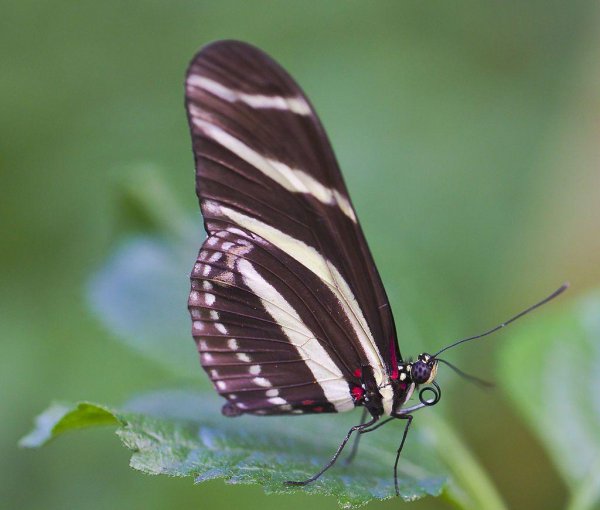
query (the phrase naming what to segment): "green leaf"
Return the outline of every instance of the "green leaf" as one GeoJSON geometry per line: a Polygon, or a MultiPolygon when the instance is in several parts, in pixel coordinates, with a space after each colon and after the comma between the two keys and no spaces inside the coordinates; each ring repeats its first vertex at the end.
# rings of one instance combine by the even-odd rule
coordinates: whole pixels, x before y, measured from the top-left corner
{"type": "Polygon", "coordinates": [[[120,421],[115,414],[106,407],[91,403],[86,402],[82,402],[75,405],[60,403],[53,404],[35,419],[35,429],[19,441],[19,446],[32,448],[41,446],[47,443],[55,437],[70,430],[99,426],[120,424],[120,421]]]}
{"type": "Polygon", "coordinates": [[[596,292],[576,302],[569,308],[560,313],[548,310],[545,317],[538,318],[515,330],[502,354],[501,365],[502,383],[506,391],[545,447],[550,457],[572,492],[572,498],[569,509],[576,510],[595,508],[600,504],[600,390],[600,292],[596,292]]]}
{"type": "MultiPolygon", "coordinates": [[[[342,508],[358,507],[374,499],[382,500],[394,497],[392,468],[403,424],[394,423],[362,437],[359,454],[351,466],[345,466],[342,460],[315,483],[303,488],[284,486],[283,481],[290,479],[305,479],[313,474],[328,461],[348,428],[358,422],[358,413],[321,416],[252,417],[224,418],[219,411],[223,401],[212,394],[170,390],[152,393],[138,397],[119,410],[85,402],[71,405],[55,404],[37,418],[35,429],[20,441],[23,447],[40,447],[58,435],[69,430],[109,424],[118,426],[117,433],[125,446],[133,452],[130,463],[132,467],[145,473],[194,478],[197,483],[219,477],[233,484],[261,484],[267,493],[288,493],[301,492],[335,496],[342,508]]],[[[431,409],[426,415],[415,421],[404,449],[399,467],[401,497],[406,501],[443,494],[460,508],[502,510],[506,507],[481,468],[454,432],[431,409]]]]}
{"type": "Polygon", "coordinates": [[[194,249],[184,250],[181,246],[161,240],[158,236],[136,236],[128,239],[121,244],[102,268],[93,275],[88,286],[88,300],[92,309],[103,324],[128,346],[181,377],[196,378],[201,371],[194,342],[190,332],[190,320],[187,308],[187,296],[189,292],[189,272],[195,258],[194,249]]]}
{"type": "MultiPolygon", "coordinates": [[[[351,466],[345,467],[340,463],[319,480],[305,488],[287,487],[282,483],[289,479],[303,479],[313,474],[328,460],[346,430],[358,420],[358,414],[332,415],[326,420],[321,416],[279,417],[259,418],[255,417],[225,418],[219,414],[220,403],[214,396],[180,391],[166,391],[140,397],[129,403],[124,410],[113,410],[96,404],[54,405],[38,418],[35,430],[21,441],[21,446],[34,447],[41,446],[65,431],[98,425],[116,424],[118,434],[125,446],[132,450],[131,466],[146,473],[193,477],[196,483],[220,477],[233,484],[261,484],[267,493],[289,493],[300,492],[335,496],[342,507],[358,507],[374,499],[386,499],[394,496],[392,468],[401,430],[391,424],[377,433],[362,437],[359,455],[351,466]]],[[[414,427],[400,466],[400,496],[407,501],[430,495],[440,495],[446,480],[440,464],[433,454],[429,435],[414,427]]]]}

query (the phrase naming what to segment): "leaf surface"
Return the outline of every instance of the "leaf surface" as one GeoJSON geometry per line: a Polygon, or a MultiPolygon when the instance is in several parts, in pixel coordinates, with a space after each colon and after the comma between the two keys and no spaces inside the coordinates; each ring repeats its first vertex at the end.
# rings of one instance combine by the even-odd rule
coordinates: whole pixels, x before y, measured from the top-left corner
{"type": "Polygon", "coordinates": [[[600,501],[600,292],[596,292],[575,302],[561,313],[555,310],[514,330],[501,358],[502,385],[533,431],[537,434],[557,469],[572,491],[571,510],[596,508],[600,501]]]}
{"type": "MultiPolygon", "coordinates": [[[[304,479],[315,473],[331,456],[348,428],[359,420],[359,413],[328,416],[274,417],[263,418],[257,417],[224,418],[219,413],[220,401],[210,394],[181,391],[163,391],[142,396],[133,400],[122,410],[112,410],[104,406],[88,403],[53,405],[37,419],[35,429],[21,441],[21,446],[36,447],[69,430],[108,424],[117,425],[117,434],[132,453],[130,465],[145,473],[194,478],[196,483],[220,477],[233,484],[261,484],[267,493],[288,493],[301,492],[334,496],[344,508],[361,506],[373,499],[386,499],[394,496],[392,469],[395,453],[401,434],[401,423],[393,423],[362,439],[359,454],[349,467],[341,462],[315,483],[303,488],[285,486],[283,482],[290,479],[304,479]]],[[[445,484],[446,478],[440,462],[432,453],[430,434],[415,427],[403,454],[399,472],[401,497],[408,501],[428,495],[440,495],[445,484]]]]}

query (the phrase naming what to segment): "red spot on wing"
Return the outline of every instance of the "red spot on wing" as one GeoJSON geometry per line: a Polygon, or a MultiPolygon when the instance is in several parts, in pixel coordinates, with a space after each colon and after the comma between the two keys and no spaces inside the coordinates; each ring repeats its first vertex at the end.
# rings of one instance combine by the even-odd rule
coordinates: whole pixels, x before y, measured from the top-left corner
{"type": "Polygon", "coordinates": [[[317,406],[313,408],[313,411],[316,412],[321,412],[325,409],[321,406],[317,406]]]}
{"type": "Polygon", "coordinates": [[[360,400],[363,398],[364,394],[364,389],[358,386],[354,386],[351,390],[351,394],[352,394],[354,400],[360,400]]]}
{"type": "Polygon", "coordinates": [[[313,400],[303,400],[301,403],[302,405],[307,406],[313,405],[316,402],[313,400]]]}
{"type": "Polygon", "coordinates": [[[358,368],[354,370],[353,375],[357,378],[361,378],[362,376],[362,372],[361,368],[358,368]]]}

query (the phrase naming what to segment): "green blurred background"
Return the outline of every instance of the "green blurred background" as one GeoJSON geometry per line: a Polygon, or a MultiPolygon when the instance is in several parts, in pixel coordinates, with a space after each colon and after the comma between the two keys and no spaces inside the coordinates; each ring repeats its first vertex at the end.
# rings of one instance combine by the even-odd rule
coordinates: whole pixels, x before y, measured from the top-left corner
{"type": "MultiPolygon", "coordinates": [[[[569,279],[574,289],[541,313],[549,313],[600,282],[600,156],[598,145],[600,110],[600,10],[592,1],[426,2],[380,2],[112,1],[98,2],[4,2],[0,22],[0,174],[2,232],[0,306],[2,330],[1,382],[0,497],[5,508],[220,508],[236,504],[249,508],[337,507],[334,500],[321,497],[264,496],[258,487],[230,487],[217,480],[194,488],[192,481],[145,476],[128,468],[128,453],[108,429],[71,435],[37,452],[17,449],[17,439],[31,427],[32,418],[53,399],[86,399],[118,405],[137,392],[176,384],[174,377],[119,343],[91,313],[84,295],[88,279],[100,268],[132,223],[119,201],[122,176],[132,166],[149,164],[161,169],[163,180],[186,212],[200,224],[194,192],[192,156],[183,107],[183,77],[187,63],[199,46],[216,39],[234,38],[252,42],[277,58],[306,89],[328,131],[394,307],[403,352],[415,353],[424,346],[432,349],[495,324],[569,279]]],[[[443,410],[488,472],[511,508],[562,508],[566,490],[543,450],[499,390],[485,393],[446,376],[443,410]]],[[[503,341],[501,337],[453,353],[452,360],[480,375],[501,380],[493,360],[503,341]]],[[[416,503],[413,508],[448,508],[439,500],[416,503]]],[[[371,505],[392,508],[398,500],[371,505]]],[[[206,384],[199,368],[197,385],[206,384]]]]}

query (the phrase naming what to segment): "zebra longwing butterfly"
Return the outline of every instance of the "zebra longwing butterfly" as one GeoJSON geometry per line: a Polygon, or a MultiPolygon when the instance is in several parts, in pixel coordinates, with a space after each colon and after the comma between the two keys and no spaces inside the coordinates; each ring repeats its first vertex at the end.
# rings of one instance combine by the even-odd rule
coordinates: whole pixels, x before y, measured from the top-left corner
{"type": "MultiPolygon", "coordinates": [[[[363,421],[349,431],[331,461],[312,478],[289,484],[306,485],[333,465],[353,432],[365,433],[394,418],[407,420],[393,471],[397,491],[397,463],[415,410],[437,403],[441,394],[435,379],[438,361],[441,351],[473,338],[463,339],[433,355],[420,354],[415,362],[405,361],[400,353],[389,301],[355,213],[330,143],[316,114],[302,90],[282,68],[263,52],[243,42],[221,41],[205,46],[192,60],[186,78],[186,104],[196,166],[196,189],[208,236],[200,250],[192,272],[189,306],[201,362],[218,392],[227,400],[221,412],[228,416],[345,412],[363,406],[363,421]],[[416,389],[420,402],[406,405],[416,389]]],[[[477,337],[485,336],[559,294],[562,289],[498,327],[477,337]]]]}

